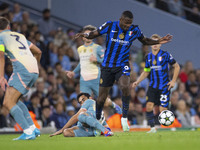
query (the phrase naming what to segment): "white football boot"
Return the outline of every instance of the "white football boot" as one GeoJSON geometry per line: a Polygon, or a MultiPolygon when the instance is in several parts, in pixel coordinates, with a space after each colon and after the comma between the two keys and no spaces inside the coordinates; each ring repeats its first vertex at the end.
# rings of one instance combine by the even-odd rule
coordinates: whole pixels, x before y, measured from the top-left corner
{"type": "Polygon", "coordinates": [[[156,133],[157,131],[155,127],[153,127],[150,129],[151,130],[146,133],[156,133]]]}
{"type": "Polygon", "coordinates": [[[127,118],[123,118],[122,116],[121,120],[121,124],[124,132],[129,132],[130,128],[128,124],[128,122],[127,118]]]}

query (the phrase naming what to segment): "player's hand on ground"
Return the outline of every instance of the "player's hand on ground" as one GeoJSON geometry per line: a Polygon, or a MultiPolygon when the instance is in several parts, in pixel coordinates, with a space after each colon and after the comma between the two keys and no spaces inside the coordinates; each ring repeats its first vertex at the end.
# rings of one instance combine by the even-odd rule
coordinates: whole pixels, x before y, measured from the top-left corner
{"type": "Polygon", "coordinates": [[[136,88],[136,87],[139,83],[137,81],[132,84],[132,88],[136,88]]]}
{"type": "Polygon", "coordinates": [[[97,58],[92,54],[90,57],[90,62],[97,62],[97,58]]]}
{"type": "Polygon", "coordinates": [[[62,130],[60,130],[50,135],[49,136],[51,137],[62,134],[62,130]]]}
{"type": "Polygon", "coordinates": [[[74,77],[75,73],[72,71],[66,71],[66,73],[67,77],[72,78],[74,77]]]}
{"type": "Polygon", "coordinates": [[[171,81],[167,84],[168,86],[168,90],[169,90],[175,86],[175,82],[171,81]]]}
{"type": "Polygon", "coordinates": [[[165,35],[167,36],[162,37],[159,41],[160,44],[164,44],[170,42],[172,40],[173,36],[169,34],[165,35]]]}
{"type": "Polygon", "coordinates": [[[9,86],[6,79],[4,77],[0,77],[0,86],[4,92],[6,88],[6,86],[9,87],[9,86]]]}

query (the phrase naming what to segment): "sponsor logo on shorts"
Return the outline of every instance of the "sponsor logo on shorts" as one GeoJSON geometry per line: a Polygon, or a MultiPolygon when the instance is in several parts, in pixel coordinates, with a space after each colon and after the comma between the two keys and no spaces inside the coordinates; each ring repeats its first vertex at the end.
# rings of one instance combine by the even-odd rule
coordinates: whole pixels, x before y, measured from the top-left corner
{"type": "Polygon", "coordinates": [[[103,79],[101,77],[100,82],[101,85],[103,83],[103,79]]]}

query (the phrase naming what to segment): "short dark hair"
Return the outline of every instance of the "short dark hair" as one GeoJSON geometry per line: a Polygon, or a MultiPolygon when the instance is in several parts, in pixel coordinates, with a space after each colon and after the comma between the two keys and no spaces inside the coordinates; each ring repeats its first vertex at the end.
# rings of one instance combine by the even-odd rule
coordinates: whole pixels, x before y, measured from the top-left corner
{"type": "Polygon", "coordinates": [[[0,17],[0,30],[2,30],[6,29],[9,24],[10,24],[9,20],[4,17],[0,17]]]}
{"type": "Polygon", "coordinates": [[[82,32],[85,32],[86,30],[93,31],[97,29],[96,27],[91,25],[86,25],[88,26],[84,26],[82,32]]]}
{"type": "Polygon", "coordinates": [[[131,11],[124,11],[122,14],[123,17],[127,17],[131,19],[133,19],[133,15],[131,11]]]}
{"type": "Polygon", "coordinates": [[[50,9],[47,8],[42,11],[43,14],[48,13],[50,13],[50,9]]]}
{"type": "Polygon", "coordinates": [[[86,93],[82,93],[78,94],[77,98],[77,102],[79,98],[83,95],[87,97],[89,100],[90,94],[86,93]]]}

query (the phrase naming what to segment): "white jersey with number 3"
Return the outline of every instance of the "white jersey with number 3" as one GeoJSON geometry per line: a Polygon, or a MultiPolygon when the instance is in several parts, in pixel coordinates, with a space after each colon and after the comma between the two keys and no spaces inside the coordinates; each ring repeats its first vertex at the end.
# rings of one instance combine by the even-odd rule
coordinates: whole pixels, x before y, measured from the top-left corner
{"type": "Polygon", "coordinates": [[[5,30],[0,33],[0,51],[3,51],[9,57],[12,62],[14,71],[16,69],[21,69],[18,67],[20,67],[19,65],[15,65],[15,62],[20,62],[16,64],[22,63],[21,64],[31,73],[36,73],[40,72],[38,70],[37,60],[36,59],[31,52],[29,47],[33,46],[32,45],[32,43],[28,41],[27,40],[24,35],[21,34],[16,32],[13,32],[9,30],[5,30]]]}

